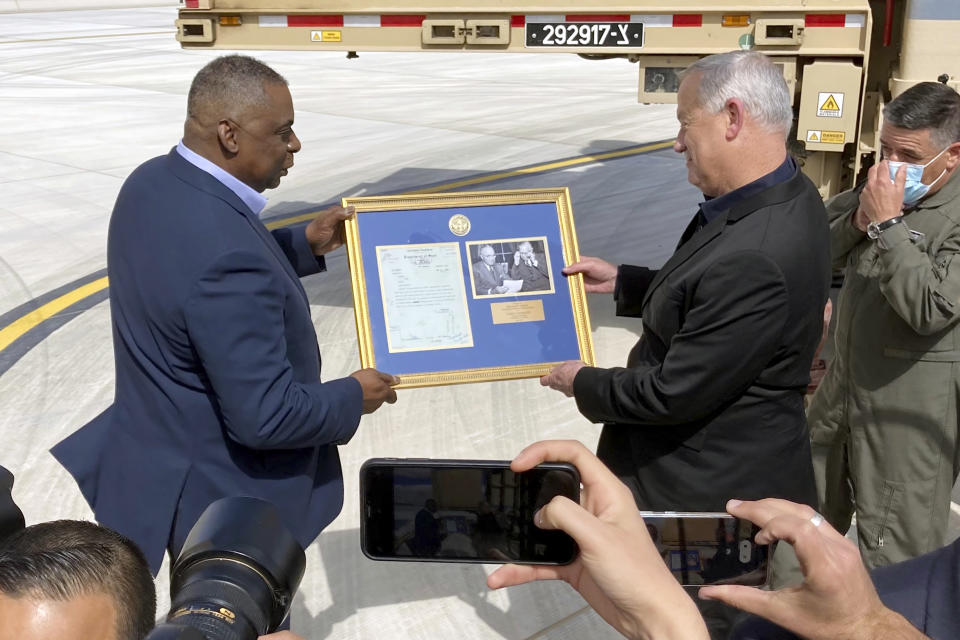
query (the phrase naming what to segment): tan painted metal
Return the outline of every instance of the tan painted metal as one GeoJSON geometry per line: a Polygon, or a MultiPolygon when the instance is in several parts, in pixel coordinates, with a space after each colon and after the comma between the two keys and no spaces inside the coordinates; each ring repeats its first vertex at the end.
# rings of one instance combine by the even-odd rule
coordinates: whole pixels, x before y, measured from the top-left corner
{"type": "Polygon", "coordinates": [[[847,60],[817,60],[803,67],[803,82],[797,120],[797,139],[804,142],[808,151],[841,151],[846,142],[855,142],[862,83],[862,67],[847,60]]]}
{"type": "Polygon", "coordinates": [[[955,89],[960,89],[960,45],[958,41],[960,21],[951,20],[906,19],[904,23],[903,41],[901,49],[901,57],[900,72],[895,74],[890,80],[891,97],[895,97],[911,86],[922,81],[935,80],[942,75],[946,75],[950,78],[947,83],[955,89]]]}
{"type": "Polygon", "coordinates": [[[790,140],[791,150],[825,197],[852,185],[864,164],[876,153],[882,105],[911,85],[945,75],[949,85],[960,88],[960,19],[950,0],[893,0],[891,20],[886,19],[887,0],[734,0],[727,2],[700,0],[537,0],[530,2],[488,0],[196,0],[197,8],[187,9],[181,0],[177,38],[184,47],[321,51],[497,51],[523,53],[575,53],[594,58],[624,57],[639,64],[638,99],[645,103],[675,103],[678,71],[702,56],[739,49],[753,49],[770,55],[782,68],[795,102],[798,124],[790,140]],[[601,21],[603,16],[630,16],[632,21],[644,23],[642,45],[612,47],[578,45],[558,47],[528,46],[521,17],[562,22],[579,16],[586,22],[601,21]],[[286,26],[324,16],[342,17],[345,26],[286,26]],[[412,26],[379,26],[381,16],[411,16],[412,26]],[[702,17],[691,26],[673,26],[673,18],[693,14],[702,17]],[[809,15],[830,14],[845,26],[826,26],[809,15]],[[240,17],[240,26],[220,25],[221,16],[240,17]],[[887,29],[891,37],[889,45],[882,43],[887,29]]]}

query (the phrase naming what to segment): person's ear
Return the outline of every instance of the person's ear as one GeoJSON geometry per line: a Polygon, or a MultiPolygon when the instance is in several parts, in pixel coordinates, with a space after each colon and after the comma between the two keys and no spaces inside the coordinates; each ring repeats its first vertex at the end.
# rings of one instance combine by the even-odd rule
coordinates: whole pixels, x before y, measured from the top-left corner
{"type": "Polygon", "coordinates": [[[743,127],[745,115],[742,101],[738,98],[730,98],[725,104],[722,113],[724,118],[725,132],[725,138],[728,142],[734,140],[739,134],[743,127]]]}
{"type": "Polygon", "coordinates": [[[960,142],[955,142],[948,147],[944,153],[946,160],[946,170],[951,173],[960,163],[960,142]]]}
{"type": "Polygon", "coordinates": [[[238,153],[239,149],[239,143],[237,139],[238,130],[236,125],[227,119],[223,119],[218,122],[217,129],[217,133],[220,144],[225,150],[232,154],[238,153]]]}

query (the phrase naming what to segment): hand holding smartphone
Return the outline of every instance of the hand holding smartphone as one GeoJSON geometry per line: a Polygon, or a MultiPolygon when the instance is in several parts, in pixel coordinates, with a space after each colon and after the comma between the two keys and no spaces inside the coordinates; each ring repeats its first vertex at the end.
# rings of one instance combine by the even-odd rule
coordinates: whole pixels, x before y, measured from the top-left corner
{"type": "MultiPolygon", "coordinates": [[[[533,514],[559,494],[579,504],[580,478],[576,468],[565,462],[545,462],[522,473],[513,472],[507,461],[398,459],[381,458],[368,460],[361,469],[361,547],[366,556],[378,560],[536,564],[561,565],[573,562],[579,549],[573,540],[563,531],[539,529],[534,523],[533,514]]],[[[641,512],[646,529],[657,551],[674,577],[683,585],[726,584],[762,585],[768,581],[768,547],[754,544],[757,526],[724,513],[641,512]]]]}
{"type": "Polygon", "coordinates": [[[684,586],[697,586],[715,584],[733,584],[759,586],[767,583],[769,574],[768,545],[757,545],[754,540],[760,528],[749,521],[718,512],[640,512],[651,539],[673,576],[684,586]]]}
{"type": "Polygon", "coordinates": [[[540,529],[534,525],[533,514],[557,495],[562,495],[579,504],[580,479],[576,468],[567,463],[544,463],[522,473],[511,471],[509,461],[432,460],[379,458],[368,460],[360,470],[361,504],[361,547],[364,554],[375,560],[536,564],[561,565],[573,562],[579,550],[572,538],[562,531],[540,529]]]}

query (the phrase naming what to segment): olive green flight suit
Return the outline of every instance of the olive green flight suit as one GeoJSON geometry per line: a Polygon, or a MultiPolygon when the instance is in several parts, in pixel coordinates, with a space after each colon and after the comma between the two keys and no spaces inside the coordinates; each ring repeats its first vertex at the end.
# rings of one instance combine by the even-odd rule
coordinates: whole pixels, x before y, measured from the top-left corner
{"type": "Polygon", "coordinates": [[[831,252],[835,268],[843,268],[845,277],[836,308],[836,354],[808,412],[818,493],[823,515],[841,532],[848,530],[855,509],[861,554],[869,567],[885,565],[922,554],[944,545],[950,507],[950,493],[960,468],[958,449],[958,398],[960,391],[960,177],[960,170],[940,190],[904,212],[904,222],[883,231],[884,249],[851,224],[860,199],[857,190],[841,193],[826,204],[831,226],[831,252]]]}

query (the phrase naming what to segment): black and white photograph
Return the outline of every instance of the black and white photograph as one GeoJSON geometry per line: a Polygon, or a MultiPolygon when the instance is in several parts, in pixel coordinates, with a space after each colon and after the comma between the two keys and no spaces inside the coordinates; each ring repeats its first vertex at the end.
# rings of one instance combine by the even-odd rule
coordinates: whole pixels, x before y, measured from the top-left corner
{"type": "Polygon", "coordinates": [[[530,293],[544,294],[553,293],[555,289],[551,273],[551,268],[547,254],[547,240],[544,236],[537,238],[519,238],[471,242],[467,242],[467,250],[471,265],[472,291],[475,297],[520,295],[530,293]]]}

